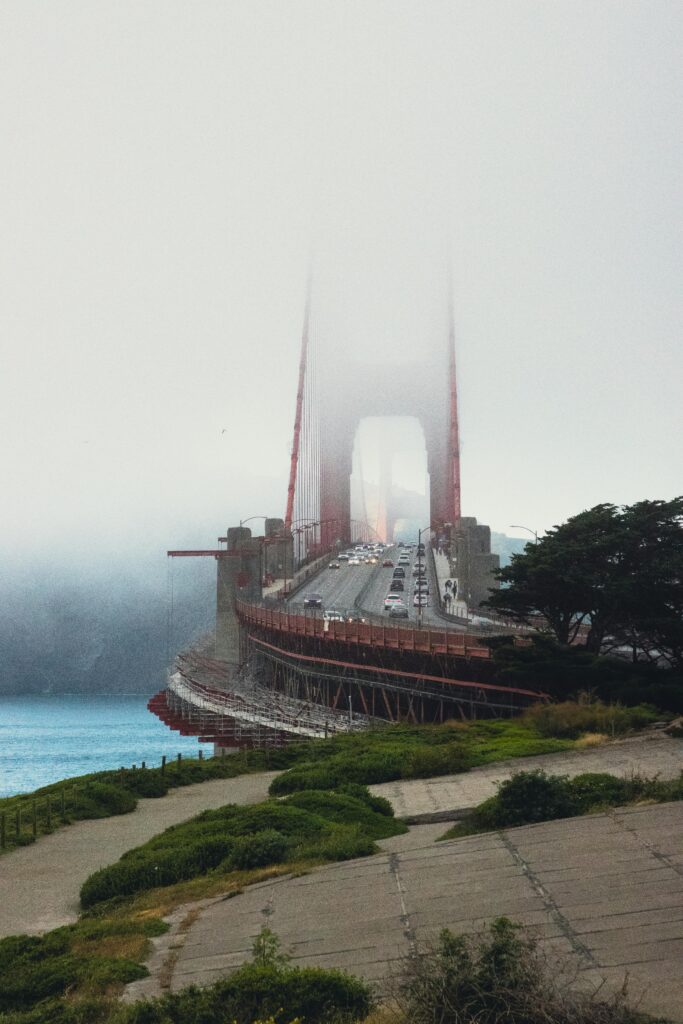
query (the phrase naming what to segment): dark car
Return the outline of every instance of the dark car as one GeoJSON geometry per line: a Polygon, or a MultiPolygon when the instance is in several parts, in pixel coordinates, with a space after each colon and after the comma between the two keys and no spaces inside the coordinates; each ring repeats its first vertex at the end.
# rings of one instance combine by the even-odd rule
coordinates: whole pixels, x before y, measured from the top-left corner
{"type": "Polygon", "coordinates": [[[393,571],[392,578],[405,578],[405,569],[402,567],[397,567],[393,571]]]}
{"type": "Polygon", "coordinates": [[[314,607],[318,608],[322,607],[323,601],[322,596],[316,593],[310,593],[304,597],[303,603],[304,607],[314,607]]]}
{"type": "Polygon", "coordinates": [[[385,559],[382,564],[384,568],[393,568],[393,561],[390,559],[385,559]]]}
{"type": "Polygon", "coordinates": [[[392,580],[389,588],[390,592],[404,591],[405,588],[403,580],[392,580]]]}

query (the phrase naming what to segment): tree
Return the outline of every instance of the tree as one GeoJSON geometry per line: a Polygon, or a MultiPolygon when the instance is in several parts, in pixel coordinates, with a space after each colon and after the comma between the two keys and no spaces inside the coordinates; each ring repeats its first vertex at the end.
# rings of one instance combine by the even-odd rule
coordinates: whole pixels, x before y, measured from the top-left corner
{"type": "Polygon", "coordinates": [[[598,505],[553,528],[535,544],[530,544],[497,574],[502,587],[492,593],[485,606],[516,621],[537,624],[539,615],[562,645],[581,641],[592,654],[626,645],[632,649],[634,658],[666,659],[671,665],[683,665],[683,497],[665,501],[643,501],[630,506],[598,505]]]}

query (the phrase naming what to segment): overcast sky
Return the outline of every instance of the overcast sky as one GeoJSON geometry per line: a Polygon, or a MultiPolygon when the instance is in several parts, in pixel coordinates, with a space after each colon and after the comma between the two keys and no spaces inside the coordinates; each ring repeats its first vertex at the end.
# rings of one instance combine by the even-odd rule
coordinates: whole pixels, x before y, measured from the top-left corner
{"type": "MultiPolygon", "coordinates": [[[[450,262],[455,299],[462,443],[463,511],[502,530],[517,522],[541,530],[594,503],[670,497],[683,491],[683,352],[680,327],[681,7],[680,2],[477,0],[333,0],[4,0],[0,5],[0,311],[2,370],[0,382],[0,547],[25,557],[50,557],[210,543],[228,523],[253,514],[284,512],[307,267],[327,282],[317,295],[321,314],[347,307],[349,327],[372,348],[374,332],[402,347],[420,345],[420,317],[406,313],[383,329],[378,309],[423,310],[426,280],[437,282],[432,324],[443,314],[438,295],[450,262]],[[370,265],[378,272],[367,283],[351,269],[370,265]]],[[[424,482],[416,447],[401,480],[424,482]]]]}

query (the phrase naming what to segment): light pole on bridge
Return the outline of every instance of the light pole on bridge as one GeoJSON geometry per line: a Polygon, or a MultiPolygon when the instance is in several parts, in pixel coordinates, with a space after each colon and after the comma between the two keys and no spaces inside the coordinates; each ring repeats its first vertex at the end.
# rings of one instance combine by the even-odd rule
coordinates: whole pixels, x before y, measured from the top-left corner
{"type": "Polygon", "coordinates": [[[510,524],[509,528],[522,529],[531,534],[534,538],[535,544],[538,544],[538,535],[537,531],[532,529],[525,526],[520,525],[510,524]]]}

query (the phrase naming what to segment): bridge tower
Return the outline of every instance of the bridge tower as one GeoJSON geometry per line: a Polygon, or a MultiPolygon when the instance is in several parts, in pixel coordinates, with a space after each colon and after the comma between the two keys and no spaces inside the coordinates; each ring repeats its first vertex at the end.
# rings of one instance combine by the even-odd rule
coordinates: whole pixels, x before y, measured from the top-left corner
{"type": "Polygon", "coordinates": [[[299,521],[320,523],[317,543],[328,549],[339,539],[346,541],[351,539],[351,478],[354,440],[361,418],[370,417],[414,416],[419,420],[424,433],[430,482],[430,521],[435,528],[458,526],[461,516],[460,463],[455,341],[452,307],[444,321],[442,334],[431,340],[416,339],[414,358],[392,365],[385,384],[378,384],[378,368],[371,358],[357,358],[330,344],[313,329],[309,289],[303,326],[295,418],[285,522],[286,531],[299,521]]]}

